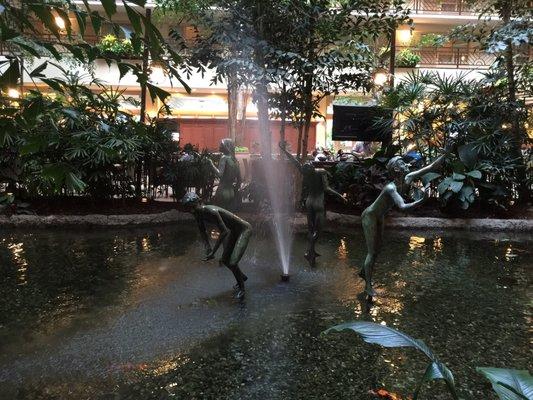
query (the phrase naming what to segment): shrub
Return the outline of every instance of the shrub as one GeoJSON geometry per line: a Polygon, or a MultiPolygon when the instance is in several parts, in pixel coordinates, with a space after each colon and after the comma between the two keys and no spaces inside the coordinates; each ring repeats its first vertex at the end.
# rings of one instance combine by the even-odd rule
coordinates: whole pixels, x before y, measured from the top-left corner
{"type": "Polygon", "coordinates": [[[421,60],[420,56],[409,49],[405,49],[401,51],[396,55],[396,67],[412,68],[416,67],[421,60]]]}

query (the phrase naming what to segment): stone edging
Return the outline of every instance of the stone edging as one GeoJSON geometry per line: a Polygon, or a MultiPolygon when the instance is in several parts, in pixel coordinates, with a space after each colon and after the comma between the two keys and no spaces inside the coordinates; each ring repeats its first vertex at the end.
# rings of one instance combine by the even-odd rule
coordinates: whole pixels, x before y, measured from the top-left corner
{"type": "MultiPolygon", "coordinates": [[[[193,220],[192,215],[180,212],[175,210],[153,214],[113,215],[55,215],[47,216],[25,215],[15,215],[10,217],[0,216],[0,228],[13,227],[47,227],[86,226],[127,227],[149,225],[158,225],[183,222],[193,220]]],[[[533,220],[525,219],[452,219],[417,217],[395,217],[387,219],[387,227],[401,229],[455,229],[475,231],[524,232],[522,233],[533,232],[533,220]]],[[[330,229],[332,225],[342,226],[359,226],[361,221],[359,216],[327,212],[327,222],[330,229]]],[[[293,219],[293,224],[298,227],[303,227],[307,224],[305,217],[300,214],[293,219]]],[[[249,218],[253,221],[259,221],[255,215],[242,215],[245,219],[249,218]]]]}

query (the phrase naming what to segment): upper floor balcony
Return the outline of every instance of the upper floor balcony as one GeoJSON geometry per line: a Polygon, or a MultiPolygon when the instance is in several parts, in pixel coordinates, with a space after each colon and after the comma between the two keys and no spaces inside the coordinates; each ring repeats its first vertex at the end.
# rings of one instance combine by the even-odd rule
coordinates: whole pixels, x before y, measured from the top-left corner
{"type": "Polygon", "coordinates": [[[470,8],[465,0],[410,0],[405,3],[410,9],[412,14],[441,14],[464,15],[472,15],[476,13],[470,8]]]}
{"type": "MultiPolygon", "coordinates": [[[[399,54],[403,51],[407,50],[419,56],[420,60],[415,67],[428,68],[446,68],[469,69],[487,69],[495,60],[495,56],[479,49],[470,46],[458,47],[424,47],[418,48],[402,46],[396,47],[397,60],[399,54]]],[[[404,65],[396,65],[401,68],[404,65]]]]}

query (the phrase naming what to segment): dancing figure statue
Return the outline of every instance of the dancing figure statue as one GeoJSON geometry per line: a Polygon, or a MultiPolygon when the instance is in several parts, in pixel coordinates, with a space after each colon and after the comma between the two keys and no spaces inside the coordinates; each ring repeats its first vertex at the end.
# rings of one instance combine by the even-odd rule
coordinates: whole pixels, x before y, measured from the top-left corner
{"type": "Polygon", "coordinates": [[[294,164],[302,175],[302,190],[306,209],[308,228],[308,243],[307,250],[304,256],[313,268],[316,264],[316,259],[319,255],[315,250],[315,245],[324,224],[326,212],[324,202],[326,192],[333,195],[346,204],[347,201],[341,194],[332,189],[329,185],[327,177],[327,172],[323,169],[316,169],[311,162],[307,162],[302,165],[296,158],[286,150],[284,142],[280,142],[279,146],[281,150],[294,164]]]}
{"type": "Polygon", "coordinates": [[[443,162],[446,156],[454,145],[452,143],[452,147],[447,148],[445,154],[441,155],[432,163],[416,171],[409,173],[409,166],[403,160],[401,156],[396,156],[390,159],[386,166],[389,174],[393,181],[387,184],[382,190],[380,194],[372,204],[364,210],[361,216],[363,231],[367,248],[367,253],[363,267],[359,274],[366,282],[365,291],[369,296],[373,297],[377,294],[373,288],[372,278],[374,265],[379,251],[381,247],[384,228],[384,219],[386,214],[395,206],[401,210],[407,210],[415,208],[428,198],[428,185],[424,189],[424,196],[416,201],[407,204],[401,196],[407,193],[412,182],[426,174],[438,168],[443,162]]]}
{"type": "Polygon", "coordinates": [[[229,137],[221,140],[219,151],[223,154],[219,162],[218,169],[211,159],[211,165],[215,174],[219,179],[219,183],[214,196],[214,203],[218,206],[231,209],[235,204],[235,199],[241,184],[241,176],[238,162],[235,155],[235,146],[233,142],[229,137]]]}
{"type": "Polygon", "coordinates": [[[247,279],[246,275],[241,271],[238,264],[245,252],[252,232],[250,224],[236,215],[220,207],[212,205],[204,205],[195,193],[189,192],[183,198],[181,203],[193,214],[198,225],[201,236],[205,246],[205,256],[203,262],[212,259],[222,243],[223,245],[223,253],[220,259],[221,263],[231,270],[236,280],[236,285],[234,288],[236,292],[235,297],[239,299],[243,298],[245,293],[245,288],[244,283],[247,279]],[[205,224],[210,222],[218,226],[219,233],[218,237],[213,247],[211,246],[205,224]]]}

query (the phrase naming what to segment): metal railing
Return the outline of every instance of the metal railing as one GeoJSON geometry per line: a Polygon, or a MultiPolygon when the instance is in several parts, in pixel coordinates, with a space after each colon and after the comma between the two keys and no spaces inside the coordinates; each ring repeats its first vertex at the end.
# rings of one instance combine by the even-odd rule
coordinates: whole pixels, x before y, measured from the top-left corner
{"type": "Polygon", "coordinates": [[[404,49],[408,49],[422,58],[418,65],[419,67],[452,68],[460,68],[483,69],[489,68],[491,64],[495,61],[494,55],[485,52],[477,49],[467,48],[455,48],[451,47],[431,48],[419,48],[397,47],[397,54],[404,49]]]}
{"type": "Polygon", "coordinates": [[[418,14],[431,13],[448,14],[461,15],[463,14],[470,15],[475,13],[468,5],[465,0],[410,0],[405,4],[410,8],[412,13],[418,14]]]}

